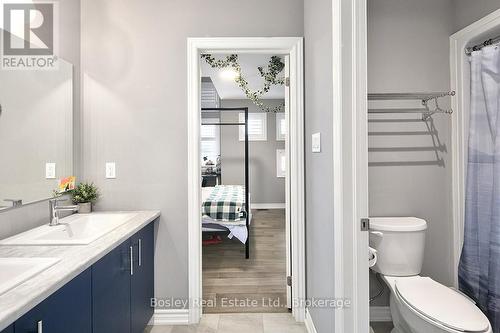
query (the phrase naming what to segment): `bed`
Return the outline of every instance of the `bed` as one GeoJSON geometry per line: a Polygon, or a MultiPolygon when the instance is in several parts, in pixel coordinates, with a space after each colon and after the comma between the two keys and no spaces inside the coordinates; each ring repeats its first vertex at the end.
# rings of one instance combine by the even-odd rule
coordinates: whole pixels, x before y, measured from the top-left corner
{"type": "Polygon", "coordinates": [[[251,217],[250,205],[249,180],[249,154],[248,121],[248,107],[235,108],[201,108],[202,112],[222,112],[235,112],[240,111],[244,112],[244,121],[232,122],[223,121],[216,123],[201,123],[201,126],[209,125],[210,126],[244,126],[244,186],[240,185],[220,185],[210,188],[203,188],[202,203],[202,231],[229,231],[229,238],[235,237],[245,245],[245,255],[246,259],[250,259],[250,236],[249,232],[251,217]]]}
{"type": "MultiPolygon", "coordinates": [[[[245,204],[245,191],[244,186],[238,185],[220,185],[213,187],[206,187],[202,188],[202,205],[201,209],[202,217],[202,232],[212,232],[229,231],[228,238],[235,237],[245,245],[248,239],[247,214],[245,204]]],[[[250,225],[252,215],[250,210],[248,213],[248,225],[250,225]]]]}

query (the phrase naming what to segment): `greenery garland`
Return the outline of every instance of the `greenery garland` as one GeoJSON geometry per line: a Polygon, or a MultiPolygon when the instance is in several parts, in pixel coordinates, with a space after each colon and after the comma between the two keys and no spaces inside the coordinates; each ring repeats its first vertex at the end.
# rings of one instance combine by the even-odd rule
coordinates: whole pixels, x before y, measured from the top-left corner
{"type": "Polygon", "coordinates": [[[201,58],[205,60],[212,68],[220,69],[231,68],[236,71],[238,75],[235,79],[235,81],[249,99],[262,110],[266,112],[280,112],[285,105],[284,103],[277,106],[270,106],[266,105],[261,101],[261,97],[265,94],[268,93],[272,85],[283,85],[285,81],[284,77],[278,77],[278,74],[283,71],[285,65],[278,56],[272,56],[266,70],[262,67],[258,67],[258,70],[261,76],[264,80],[263,88],[253,91],[249,87],[247,81],[242,74],[241,66],[238,62],[238,54],[232,54],[225,57],[225,59],[216,59],[210,54],[202,54],[201,58]]]}

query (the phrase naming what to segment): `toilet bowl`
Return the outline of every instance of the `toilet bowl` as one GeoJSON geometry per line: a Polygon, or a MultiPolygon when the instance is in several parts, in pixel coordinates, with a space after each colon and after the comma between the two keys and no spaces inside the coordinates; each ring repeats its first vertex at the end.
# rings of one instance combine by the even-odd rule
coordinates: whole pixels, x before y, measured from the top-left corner
{"type": "Polygon", "coordinates": [[[389,218],[370,218],[370,246],[377,251],[377,263],[371,268],[380,274],[390,290],[390,307],[394,328],[391,333],[492,333],[491,326],[487,318],[471,300],[462,294],[435,281],[428,277],[420,276],[423,258],[425,239],[426,222],[421,219],[409,217],[400,218],[396,217],[389,218]]]}
{"type": "Polygon", "coordinates": [[[474,303],[462,294],[439,283],[427,277],[416,276],[406,277],[381,276],[390,289],[390,304],[391,314],[395,328],[391,333],[462,333],[466,332],[483,333],[491,333],[492,329],[486,316],[476,307],[474,303]]]}

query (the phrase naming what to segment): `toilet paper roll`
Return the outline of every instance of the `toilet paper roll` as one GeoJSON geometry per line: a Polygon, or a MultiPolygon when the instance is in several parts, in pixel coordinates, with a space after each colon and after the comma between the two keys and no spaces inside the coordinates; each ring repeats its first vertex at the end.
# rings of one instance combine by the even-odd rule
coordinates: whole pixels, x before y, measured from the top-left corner
{"type": "Polygon", "coordinates": [[[377,260],[377,250],[376,250],[373,248],[369,247],[369,267],[373,267],[376,264],[377,260]]]}

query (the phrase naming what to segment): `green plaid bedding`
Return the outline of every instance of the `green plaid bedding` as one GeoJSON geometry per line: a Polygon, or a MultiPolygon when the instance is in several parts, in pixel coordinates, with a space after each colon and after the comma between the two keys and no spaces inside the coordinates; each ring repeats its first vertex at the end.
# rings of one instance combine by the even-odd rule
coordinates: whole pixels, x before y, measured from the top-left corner
{"type": "Polygon", "coordinates": [[[240,221],[246,217],[244,209],[245,201],[245,190],[244,186],[236,185],[220,185],[214,187],[210,195],[202,205],[202,214],[210,217],[215,220],[227,222],[235,222],[240,221]]]}

